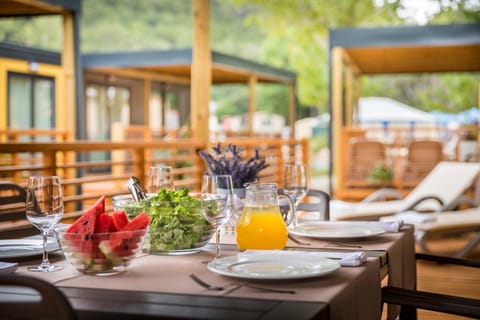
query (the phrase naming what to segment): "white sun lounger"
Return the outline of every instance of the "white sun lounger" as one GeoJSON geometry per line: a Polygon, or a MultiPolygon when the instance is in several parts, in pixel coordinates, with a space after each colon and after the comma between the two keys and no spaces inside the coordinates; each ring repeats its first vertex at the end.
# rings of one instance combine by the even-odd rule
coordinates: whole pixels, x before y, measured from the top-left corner
{"type": "Polygon", "coordinates": [[[480,207],[467,209],[455,211],[432,213],[407,212],[381,218],[380,221],[388,221],[401,220],[405,223],[413,224],[415,227],[415,237],[417,242],[423,251],[427,253],[432,253],[431,248],[427,245],[428,240],[438,238],[449,236],[456,236],[473,232],[474,234],[461,249],[451,255],[458,257],[464,257],[480,243],[480,207]]]}
{"type": "MultiPolygon", "coordinates": [[[[445,211],[454,210],[458,205],[467,189],[475,183],[480,184],[480,163],[454,162],[445,161],[439,163],[405,198],[397,200],[368,202],[372,198],[370,197],[365,201],[358,203],[351,203],[335,200],[330,200],[330,220],[376,220],[381,217],[408,210],[425,211],[445,211]]],[[[382,193],[382,190],[376,193],[382,193]]]]}

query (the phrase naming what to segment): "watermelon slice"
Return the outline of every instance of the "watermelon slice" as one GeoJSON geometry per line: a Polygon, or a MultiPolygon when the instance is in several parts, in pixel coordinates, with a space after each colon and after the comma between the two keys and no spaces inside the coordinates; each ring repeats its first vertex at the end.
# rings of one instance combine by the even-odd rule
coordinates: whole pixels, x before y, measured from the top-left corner
{"type": "Polygon", "coordinates": [[[118,231],[125,227],[129,222],[128,217],[125,211],[121,210],[120,211],[116,211],[112,213],[112,217],[113,229],[112,231],[118,231]]]}
{"type": "Polygon", "coordinates": [[[128,256],[132,254],[133,250],[137,249],[140,243],[142,237],[147,231],[146,229],[150,221],[150,217],[145,213],[143,212],[126,224],[122,229],[117,232],[111,234],[109,240],[100,243],[100,249],[107,258],[120,257],[128,256]]]}
{"type": "Polygon", "coordinates": [[[103,213],[99,215],[97,223],[95,227],[96,227],[95,233],[106,233],[112,231],[113,227],[113,219],[111,215],[106,213],[103,213]]]}
{"type": "Polygon", "coordinates": [[[105,208],[105,196],[103,196],[90,208],[78,219],[65,231],[69,233],[93,234],[95,231],[95,226],[97,219],[100,214],[104,212],[105,208]]]}
{"type": "Polygon", "coordinates": [[[142,213],[138,215],[127,224],[119,231],[123,231],[138,230],[144,229],[149,225],[150,221],[150,217],[144,212],[142,212],[142,213]]]}
{"type": "Polygon", "coordinates": [[[78,219],[69,227],[67,229],[65,233],[65,239],[70,240],[71,244],[76,247],[79,252],[87,256],[92,255],[94,248],[94,246],[91,235],[95,233],[95,228],[98,217],[104,212],[105,204],[105,196],[102,196],[93,206],[86,210],[84,214],[78,219]],[[82,240],[79,240],[78,236],[73,235],[69,236],[69,233],[74,234],[83,234],[82,240]]]}

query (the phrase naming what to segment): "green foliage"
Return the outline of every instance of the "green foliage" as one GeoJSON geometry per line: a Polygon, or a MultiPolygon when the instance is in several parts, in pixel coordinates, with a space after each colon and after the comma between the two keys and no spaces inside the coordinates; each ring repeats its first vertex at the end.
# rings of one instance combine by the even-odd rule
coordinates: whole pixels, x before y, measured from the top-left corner
{"type": "Polygon", "coordinates": [[[392,181],[393,177],[393,171],[390,167],[386,166],[384,162],[382,161],[378,161],[380,162],[377,162],[374,168],[368,174],[367,180],[372,183],[377,185],[381,185],[389,182],[392,181]]]}
{"type": "Polygon", "coordinates": [[[4,18],[0,19],[0,41],[15,43],[47,50],[60,51],[62,47],[62,19],[58,16],[38,16],[40,17],[4,18]]]}
{"type": "MultiPolygon", "coordinates": [[[[399,13],[406,12],[406,2],[401,0],[301,0],[211,0],[210,25],[212,50],[295,71],[298,77],[297,90],[300,107],[315,107],[321,112],[327,112],[328,94],[328,30],[332,28],[403,25],[413,23],[398,17],[399,13]]],[[[192,46],[192,0],[143,0],[139,1],[123,0],[83,0],[81,19],[81,52],[88,52],[183,48],[192,46]]],[[[425,110],[438,109],[448,111],[459,111],[475,105],[476,89],[479,74],[444,74],[438,75],[413,75],[389,77],[369,77],[363,79],[363,95],[387,96],[425,110]]],[[[9,41],[51,50],[60,51],[62,47],[62,19],[58,15],[34,18],[0,18],[0,41],[9,41]]],[[[429,23],[441,24],[475,22],[480,21],[480,3],[475,0],[431,0],[431,5],[439,9],[429,17],[429,23]]],[[[218,114],[220,118],[228,115],[244,113],[247,109],[248,88],[244,86],[223,86],[213,89],[212,95],[219,105],[218,114]]],[[[258,110],[284,114],[288,99],[283,86],[266,86],[257,89],[258,110]]]]}
{"type": "Polygon", "coordinates": [[[470,108],[476,104],[478,85],[480,78],[480,74],[476,73],[451,73],[447,74],[431,74],[409,75],[402,75],[390,76],[386,75],[365,77],[362,82],[362,91],[364,96],[373,96],[378,95],[387,96],[422,110],[427,111],[438,110],[448,112],[459,112],[470,108]]]}

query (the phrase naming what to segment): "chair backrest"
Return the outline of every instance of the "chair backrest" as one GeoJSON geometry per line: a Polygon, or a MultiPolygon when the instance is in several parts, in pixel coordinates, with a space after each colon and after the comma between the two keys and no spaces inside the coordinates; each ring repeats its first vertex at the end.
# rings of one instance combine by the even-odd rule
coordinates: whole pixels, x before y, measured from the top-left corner
{"type": "Polygon", "coordinates": [[[330,206],[329,204],[330,200],[330,196],[326,193],[320,190],[309,189],[306,196],[310,200],[314,200],[310,198],[315,198],[314,201],[302,202],[299,204],[297,210],[304,211],[315,212],[319,212],[319,220],[327,221],[330,220],[330,212],[329,214],[330,206]]]}
{"type": "Polygon", "coordinates": [[[57,288],[53,285],[41,279],[20,275],[0,275],[0,286],[17,287],[24,288],[21,290],[14,290],[11,294],[3,296],[0,300],[0,319],[26,319],[73,320],[77,318],[75,312],[64,294],[57,288]],[[41,299],[32,295],[31,288],[37,292],[41,299]],[[26,291],[21,291],[24,289],[31,289],[26,291]]]}
{"type": "Polygon", "coordinates": [[[0,181],[0,239],[29,236],[30,235],[38,234],[38,231],[29,223],[18,223],[26,221],[26,211],[25,207],[26,197],[26,191],[20,186],[14,183],[7,181],[0,181]]]}
{"type": "Polygon", "coordinates": [[[376,167],[379,162],[387,163],[386,154],[386,146],[381,142],[372,140],[360,139],[352,139],[349,145],[349,157],[347,157],[347,168],[345,180],[345,184],[349,186],[362,186],[370,184],[368,181],[368,174],[376,167]]]}
{"type": "Polygon", "coordinates": [[[480,175],[480,163],[454,162],[444,161],[437,164],[433,170],[405,197],[406,203],[411,204],[427,196],[434,196],[442,200],[444,208],[448,208],[450,204],[454,203],[461,196],[465,193],[467,189],[475,183],[480,175]]]}
{"type": "Polygon", "coordinates": [[[405,186],[414,186],[419,182],[440,162],[444,160],[443,145],[442,141],[432,140],[417,140],[412,142],[408,145],[407,162],[406,160],[402,179],[405,186]]]}

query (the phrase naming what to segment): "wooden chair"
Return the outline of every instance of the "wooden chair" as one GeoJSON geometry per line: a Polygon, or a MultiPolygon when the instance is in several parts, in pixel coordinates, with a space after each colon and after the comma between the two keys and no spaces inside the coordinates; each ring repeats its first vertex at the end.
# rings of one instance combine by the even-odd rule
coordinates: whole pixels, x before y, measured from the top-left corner
{"type": "MultiPolygon", "coordinates": [[[[401,306],[400,313],[400,320],[413,320],[417,319],[417,309],[421,309],[462,316],[480,319],[480,300],[464,297],[414,290],[400,288],[389,286],[382,287],[382,302],[401,306]]],[[[478,268],[480,267],[480,261],[466,259],[438,256],[428,254],[416,253],[416,260],[422,259],[435,262],[459,265],[478,268]]],[[[451,275],[452,279],[455,276],[451,275]]]]}
{"type": "Polygon", "coordinates": [[[25,207],[26,197],[26,191],[20,186],[14,183],[7,181],[0,181],[0,239],[17,238],[38,234],[38,231],[31,224],[26,221],[26,211],[25,207]]]}
{"type": "Polygon", "coordinates": [[[41,299],[31,296],[32,299],[18,298],[13,294],[0,298],[0,319],[26,319],[73,320],[77,318],[75,312],[64,294],[57,288],[53,285],[41,279],[20,275],[0,275],[0,286],[7,286],[20,287],[34,290],[40,295],[41,299]]]}
{"type": "Polygon", "coordinates": [[[431,140],[420,140],[411,142],[408,146],[408,151],[407,158],[403,172],[403,185],[407,187],[414,187],[440,162],[444,159],[443,149],[443,145],[441,141],[431,140]]]}
{"type": "Polygon", "coordinates": [[[347,169],[345,179],[345,185],[349,187],[364,187],[373,185],[368,181],[368,177],[371,171],[381,162],[387,165],[386,152],[386,147],[382,142],[378,141],[362,139],[353,139],[349,145],[349,155],[347,159],[347,169]]]}

